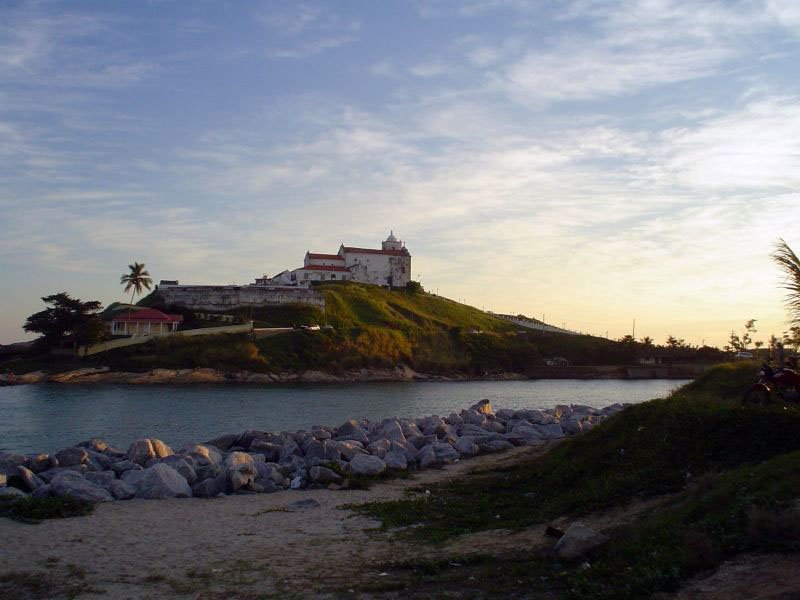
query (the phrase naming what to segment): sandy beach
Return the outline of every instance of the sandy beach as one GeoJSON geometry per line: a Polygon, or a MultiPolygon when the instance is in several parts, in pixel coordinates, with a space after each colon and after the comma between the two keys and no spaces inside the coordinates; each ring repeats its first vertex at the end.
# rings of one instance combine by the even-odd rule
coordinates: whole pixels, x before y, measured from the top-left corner
{"type": "MultiPolygon", "coordinates": [[[[374,485],[370,490],[307,490],[203,499],[145,500],[99,504],[90,516],[48,521],[31,525],[0,518],[0,536],[5,542],[0,550],[0,592],[6,597],[50,598],[55,597],[96,598],[247,598],[276,597],[335,597],[357,587],[359,582],[378,582],[383,564],[452,550],[402,543],[375,529],[379,523],[341,508],[345,505],[399,497],[407,488],[463,475],[471,470],[490,468],[544,451],[546,446],[517,448],[505,453],[484,456],[416,474],[413,479],[398,479],[374,485]],[[311,499],[320,505],[307,508],[295,504],[311,499]]],[[[528,548],[544,540],[539,527],[535,531],[499,536],[503,548],[528,548]]],[[[498,545],[498,535],[478,534],[466,545],[462,537],[457,546],[470,552],[491,551],[498,545]]]]}

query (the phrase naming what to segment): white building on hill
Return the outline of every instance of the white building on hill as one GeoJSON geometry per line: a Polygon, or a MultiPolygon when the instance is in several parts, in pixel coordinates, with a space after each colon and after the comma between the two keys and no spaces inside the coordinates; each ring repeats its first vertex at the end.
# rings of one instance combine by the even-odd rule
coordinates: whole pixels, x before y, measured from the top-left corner
{"type": "Polygon", "coordinates": [[[388,238],[382,242],[380,249],[362,248],[341,245],[337,254],[306,253],[303,267],[284,271],[270,278],[265,276],[256,280],[256,286],[307,286],[313,281],[349,280],[378,285],[404,287],[411,279],[411,256],[404,243],[396,238],[391,231],[388,238]]]}

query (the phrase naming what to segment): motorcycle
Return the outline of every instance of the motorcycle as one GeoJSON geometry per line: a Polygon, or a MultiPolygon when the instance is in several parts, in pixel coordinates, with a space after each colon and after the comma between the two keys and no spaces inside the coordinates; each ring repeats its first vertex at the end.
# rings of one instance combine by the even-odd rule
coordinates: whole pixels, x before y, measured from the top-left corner
{"type": "Polygon", "coordinates": [[[759,381],[748,388],[743,399],[745,404],[767,404],[777,397],[784,401],[796,403],[800,402],[800,373],[790,368],[781,368],[773,369],[765,362],[759,372],[759,381]]]}

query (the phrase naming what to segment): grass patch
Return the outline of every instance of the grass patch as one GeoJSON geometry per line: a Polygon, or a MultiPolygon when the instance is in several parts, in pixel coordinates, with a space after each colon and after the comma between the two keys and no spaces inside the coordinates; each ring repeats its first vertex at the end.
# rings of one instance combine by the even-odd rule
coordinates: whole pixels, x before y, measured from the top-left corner
{"type": "Polygon", "coordinates": [[[800,452],[793,452],[753,466],[744,466],[724,474],[712,477],[677,497],[670,506],[654,511],[632,525],[611,533],[612,539],[593,560],[591,570],[574,574],[570,586],[572,598],[643,598],[657,591],[674,591],[682,581],[698,573],[714,567],[727,558],[743,552],[800,552],[800,507],[796,504],[800,482],[800,452]]]}
{"type": "Polygon", "coordinates": [[[35,524],[47,519],[75,517],[90,514],[93,510],[92,504],[69,497],[37,498],[30,497],[16,498],[0,497],[0,517],[5,517],[22,522],[35,524]]]}
{"type": "Polygon", "coordinates": [[[650,496],[678,492],[699,476],[765,460],[800,449],[800,409],[779,407],[753,407],[725,401],[732,393],[729,388],[714,384],[719,375],[713,369],[707,381],[693,387],[703,390],[699,399],[689,390],[681,390],[671,398],[652,401],[631,407],[586,434],[565,441],[543,456],[495,471],[475,474],[469,478],[430,487],[429,495],[416,488],[411,497],[395,501],[366,504],[355,509],[381,520],[384,529],[420,524],[406,534],[437,543],[457,535],[499,527],[522,528],[564,515],[580,515],[650,496]]]}

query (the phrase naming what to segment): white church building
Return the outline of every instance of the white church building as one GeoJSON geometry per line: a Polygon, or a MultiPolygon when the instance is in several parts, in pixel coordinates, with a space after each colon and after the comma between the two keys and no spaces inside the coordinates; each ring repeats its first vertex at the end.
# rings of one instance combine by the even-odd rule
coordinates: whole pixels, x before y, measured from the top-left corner
{"type": "Polygon", "coordinates": [[[256,278],[255,286],[309,286],[312,281],[354,281],[384,286],[403,287],[411,280],[411,256],[406,246],[391,233],[382,243],[380,249],[363,248],[341,245],[337,254],[328,254],[307,252],[302,267],[291,270],[286,270],[272,277],[256,278]]]}

